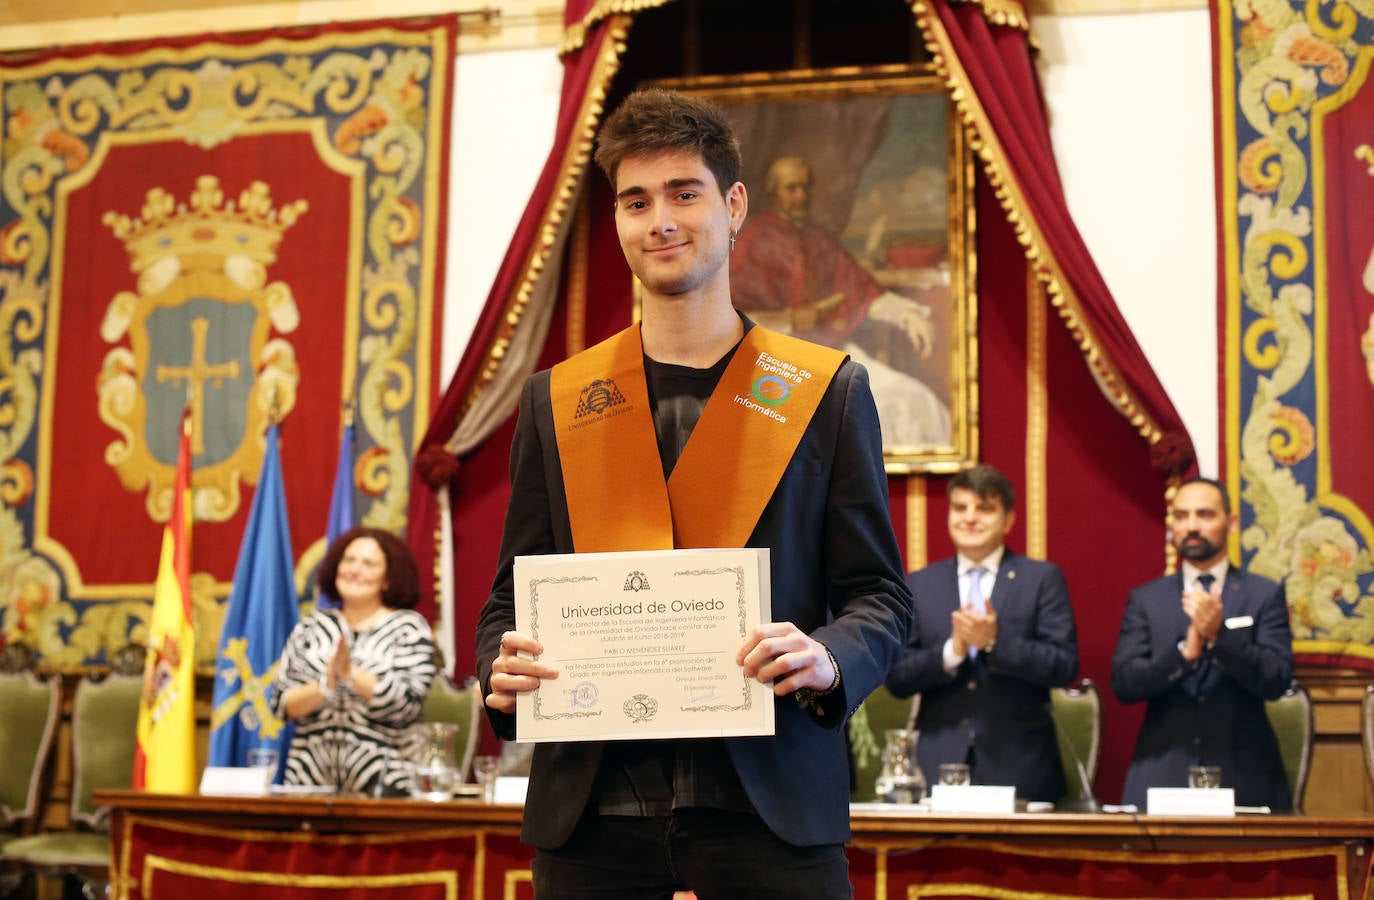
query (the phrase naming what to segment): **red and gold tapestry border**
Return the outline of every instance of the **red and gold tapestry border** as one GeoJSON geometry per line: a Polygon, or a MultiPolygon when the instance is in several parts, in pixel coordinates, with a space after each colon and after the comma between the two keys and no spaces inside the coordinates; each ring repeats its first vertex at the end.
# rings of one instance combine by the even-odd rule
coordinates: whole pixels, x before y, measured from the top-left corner
{"type": "Polygon", "coordinates": [[[352,478],[357,516],[381,527],[403,528],[410,497],[410,452],[430,413],[442,300],[442,243],[455,17],[409,22],[364,22],[281,31],[76,47],[0,59],[4,111],[0,172],[9,188],[0,195],[0,536],[9,549],[0,574],[0,642],[32,646],[42,665],[71,672],[103,664],[146,630],[182,405],[192,405],[195,547],[192,580],[198,659],[204,668],[212,662],[271,417],[283,422],[282,461],[298,590],[321,557],[333,477],[320,463],[338,444],[346,402],[354,406],[358,438],[352,478]]]}

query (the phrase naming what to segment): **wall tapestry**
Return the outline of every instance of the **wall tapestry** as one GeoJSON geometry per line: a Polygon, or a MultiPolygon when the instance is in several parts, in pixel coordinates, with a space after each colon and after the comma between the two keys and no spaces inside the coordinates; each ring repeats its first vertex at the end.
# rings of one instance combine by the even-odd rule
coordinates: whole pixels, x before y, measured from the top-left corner
{"type": "Polygon", "coordinates": [[[1374,669],[1374,566],[1369,552],[1374,543],[1374,459],[1368,449],[1374,434],[1374,214],[1374,86],[1369,73],[1374,54],[1374,4],[1369,0],[1216,2],[1219,212],[1223,425],[1226,476],[1242,515],[1237,547],[1247,569],[1286,583],[1298,662],[1374,669]]]}
{"type": "Polygon", "coordinates": [[[198,662],[211,663],[270,419],[282,420],[282,459],[299,588],[320,557],[345,406],[356,420],[355,508],[360,521],[400,531],[406,522],[410,454],[417,428],[423,432],[435,385],[444,193],[454,19],[379,23],[61,50],[0,63],[3,122],[0,169],[0,636],[38,650],[41,665],[64,670],[99,664],[145,632],[162,526],[169,514],[181,409],[189,404],[193,427],[194,551],[192,562],[198,662]]]}

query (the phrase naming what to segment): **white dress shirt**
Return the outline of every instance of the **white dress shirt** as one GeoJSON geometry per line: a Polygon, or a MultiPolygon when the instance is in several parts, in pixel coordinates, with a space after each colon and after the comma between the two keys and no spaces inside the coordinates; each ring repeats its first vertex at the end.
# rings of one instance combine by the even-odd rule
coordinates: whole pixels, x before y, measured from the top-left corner
{"type": "Polygon", "coordinates": [[[1200,569],[1187,560],[1182,560],[1182,573],[1185,589],[1203,589],[1197,580],[1204,574],[1210,574],[1214,576],[1213,588],[1219,592],[1225,582],[1229,569],[1229,559],[1224,558],[1207,570],[1200,569]]]}
{"type": "MultiPolygon", "coordinates": [[[[971,570],[975,567],[980,567],[984,570],[980,579],[981,594],[985,602],[989,601],[1005,549],[1004,545],[996,548],[980,561],[975,563],[961,553],[956,555],[956,561],[961,608],[968,608],[971,583],[973,576],[971,570]]],[[[954,653],[952,638],[947,639],[943,647],[943,663],[945,671],[952,674],[963,661],[965,657],[954,653]]]]}

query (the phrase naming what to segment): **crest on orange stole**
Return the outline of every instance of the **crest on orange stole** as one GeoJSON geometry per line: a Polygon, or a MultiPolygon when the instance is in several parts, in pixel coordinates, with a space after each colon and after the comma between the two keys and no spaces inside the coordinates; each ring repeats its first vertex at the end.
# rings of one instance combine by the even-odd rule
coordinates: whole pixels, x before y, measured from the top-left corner
{"type": "Polygon", "coordinates": [[[261,466],[264,433],[272,412],[282,418],[293,408],[299,376],[294,347],[284,337],[299,326],[299,314],[290,285],[267,280],[283,235],[308,208],[303,199],[274,208],[268,185],[256,180],[233,201],[227,202],[217,177],[203,174],[185,204],[159,186],[148,191],[138,218],[108,210],[102,220],[126,246],[138,291],[119,291],[109,303],[101,325],[101,338],[113,347],[106,353],[97,382],[99,417],[119,434],[105,449],[105,459],[129,491],[147,490],[146,507],[152,520],[164,523],[170,515],[177,454],[177,421],[187,400],[191,405],[196,518],[223,522],[239,509],[241,479],[251,484],[261,466]]]}

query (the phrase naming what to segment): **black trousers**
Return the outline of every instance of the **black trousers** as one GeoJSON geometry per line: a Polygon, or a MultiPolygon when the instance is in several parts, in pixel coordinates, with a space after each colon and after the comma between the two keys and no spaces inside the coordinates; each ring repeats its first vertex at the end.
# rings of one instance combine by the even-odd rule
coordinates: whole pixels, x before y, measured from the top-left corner
{"type": "Polygon", "coordinates": [[[664,817],[586,816],[563,848],[537,851],[532,868],[535,900],[589,900],[594,897],[633,900],[667,900],[678,890],[694,890],[699,900],[768,900],[848,900],[853,896],[843,844],[798,847],[782,841],[754,814],[692,807],[664,817]]]}

